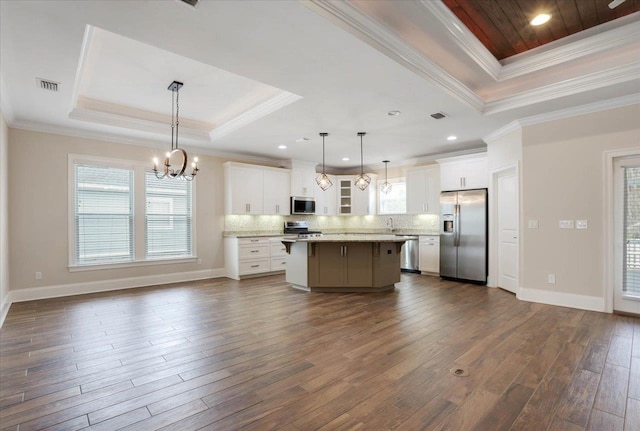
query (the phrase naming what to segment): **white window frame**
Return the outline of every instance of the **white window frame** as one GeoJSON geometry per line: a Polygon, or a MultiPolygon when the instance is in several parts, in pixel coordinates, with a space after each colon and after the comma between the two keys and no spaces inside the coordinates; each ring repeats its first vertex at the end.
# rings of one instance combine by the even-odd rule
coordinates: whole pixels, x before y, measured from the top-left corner
{"type": "Polygon", "coordinates": [[[181,258],[162,258],[146,259],[145,230],[145,172],[150,169],[149,163],[142,162],[76,154],[69,154],[68,159],[68,271],[73,272],[136,267],[143,266],[162,265],[176,263],[192,263],[198,260],[197,252],[196,231],[196,181],[192,181],[192,256],[181,258]],[[75,250],[76,240],[75,217],[75,164],[83,164],[134,170],[133,209],[133,226],[134,260],[129,262],[123,262],[92,264],[77,264],[75,250]]]}
{"type": "Polygon", "coordinates": [[[378,204],[378,215],[391,215],[406,214],[406,177],[397,177],[393,178],[389,178],[387,181],[392,185],[392,187],[396,184],[401,183],[405,184],[405,212],[382,212],[382,198],[384,194],[381,190],[381,187],[385,180],[380,178],[377,182],[378,204]]]}

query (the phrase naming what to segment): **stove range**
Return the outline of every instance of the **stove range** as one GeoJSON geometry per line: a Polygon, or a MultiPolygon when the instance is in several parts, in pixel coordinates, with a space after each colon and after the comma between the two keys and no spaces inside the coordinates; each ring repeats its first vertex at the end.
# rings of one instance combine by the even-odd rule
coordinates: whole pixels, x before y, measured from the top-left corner
{"type": "Polygon", "coordinates": [[[304,221],[286,221],[284,225],[284,234],[295,234],[302,239],[306,238],[321,237],[323,232],[317,231],[310,231],[308,227],[308,222],[304,221]]]}

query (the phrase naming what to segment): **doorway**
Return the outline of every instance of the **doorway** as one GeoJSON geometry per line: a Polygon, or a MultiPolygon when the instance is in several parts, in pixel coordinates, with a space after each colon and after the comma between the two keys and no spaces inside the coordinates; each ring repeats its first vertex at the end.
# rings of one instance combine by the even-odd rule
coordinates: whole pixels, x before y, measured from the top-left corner
{"type": "Polygon", "coordinates": [[[519,249],[519,186],[517,169],[514,167],[497,173],[495,177],[496,208],[497,256],[497,269],[496,286],[514,293],[518,294],[518,271],[519,249]]]}
{"type": "Polygon", "coordinates": [[[613,167],[613,261],[613,311],[640,315],[640,156],[614,158],[613,167]]]}

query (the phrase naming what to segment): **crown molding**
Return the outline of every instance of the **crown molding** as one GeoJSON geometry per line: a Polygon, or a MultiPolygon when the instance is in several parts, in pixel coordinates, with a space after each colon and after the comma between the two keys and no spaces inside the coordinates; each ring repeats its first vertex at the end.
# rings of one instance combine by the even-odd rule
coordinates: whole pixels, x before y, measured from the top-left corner
{"type": "Polygon", "coordinates": [[[481,112],[484,106],[483,100],[473,91],[424,55],[413,49],[405,40],[376,21],[372,19],[347,2],[335,2],[327,0],[301,0],[302,4],[350,32],[397,62],[407,67],[433,84],[439,86],[448,93],[475,109],[481,112]]]}
{"type": "Polygon", "coordinates": [[[210,142],[230,133],[235,130],[259,119],[301,99],[301,96],[285,91],[281,91],[275,96],[257,105],[249,110],[211,130],[208,135],[210,142]]]}
{"type": "MultiPolygon", "coordinates": [[[[630,23],[620,27],[611,29],[601,33],[597,33],[582,39],[550,49],[546,46],[541,46],[545,51],[537,53],[533,50],[523,53],[521,57],[501,67],[498,77],[498,81],[503,81],[538,71],[561,64],[615,48],[621,48],[638,42],[638,12],[620,19],[631,17],[635,19],[627,19],[630,23]]],[[[580,33],[590,33],[591,28],[580,33]]]]}
{"type": "Polygon", "coordinates": [[[76,71],[69,110],[70,114],[78,105],[79,96],[81,79],[84,73],[89,52],[92,43],[94,32],[94,26],[87,24],[84,31],[80,54],[76,71]]]}
{"type": "Polygon", "coordinates": [[[429,13],[437,18],[444,26],[452,37],[457,46],[479,66],[494,79],[498,80],[503,68],[501,64],[493,55],[444,3],[439,1],[425,0],[420,0],[419,4],[426,9],[429,13]]]}
{"type": "Polygon", "coordinates": [[[2,73],[0,71],[0,109],[7,125],[11,127],[15,120],[13,109],[8,95],[8,89],[5,83],[2,73]]]}
{"type": "Polygon", "coordinates": [[[572,95],[579,93],[626,82],[636,79],[640,76],[640,61],[625,66],[613,68],[557,83],[539,87],[511,96],[486,103],[483,113],[487,115],[493,114],[542,102],[572,95]]]}
{"type": "Polygon", "coordinates": [[[521,119],[513,121],[505,126],[500,128],[483,138],[483,141],[489,144],[504,136],[525,126],[534,125],[597,112],[628,106],[636,104],[640,104],[640,93],[624,96],[617,98],[578,106],[533,116],[525,117],[521,119]]]}
{"type": "MultiPolygon", "coordinates": [[[[74,108],[69,115],[70,119],[130,129],[162,135],[168,133],[167,125],[163,123],[122,115],[89,109],[79,108],[74,108]]],[[[209,143],[209,134],[205,131],[195,130],[184,126],[180,128],[180,134],[182,138],[189,139],[204,143],[209,143]]]]}
{"type": "MultiPolygon", "coordinates": [[[[60,135],[85,139],[153,148],[166,149],[166,144],[155,140],[127,136],[103,132],[94,131],[30,121],[15,121],[10,127],[15,129],[60,135]]],[[[231,152],[219,151],[204,147],[186,144],[180,146],[186,150],[200,154],[219,158],[253,162],[282,163],[282,159],[277,159],[264,156],[253,155],[231,152]]]]}

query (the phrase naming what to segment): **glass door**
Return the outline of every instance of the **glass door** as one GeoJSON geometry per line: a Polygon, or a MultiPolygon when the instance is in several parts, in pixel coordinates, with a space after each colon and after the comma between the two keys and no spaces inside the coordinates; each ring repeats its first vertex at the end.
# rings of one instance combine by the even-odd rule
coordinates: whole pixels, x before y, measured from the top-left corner
{"type": "Polygon", "coordinates": [[[621,158],[614,163],[614,218],[615,240],[614,258],[615,265],[614,310],[629,313],[640,314],[640,158],[621,158]]]}

